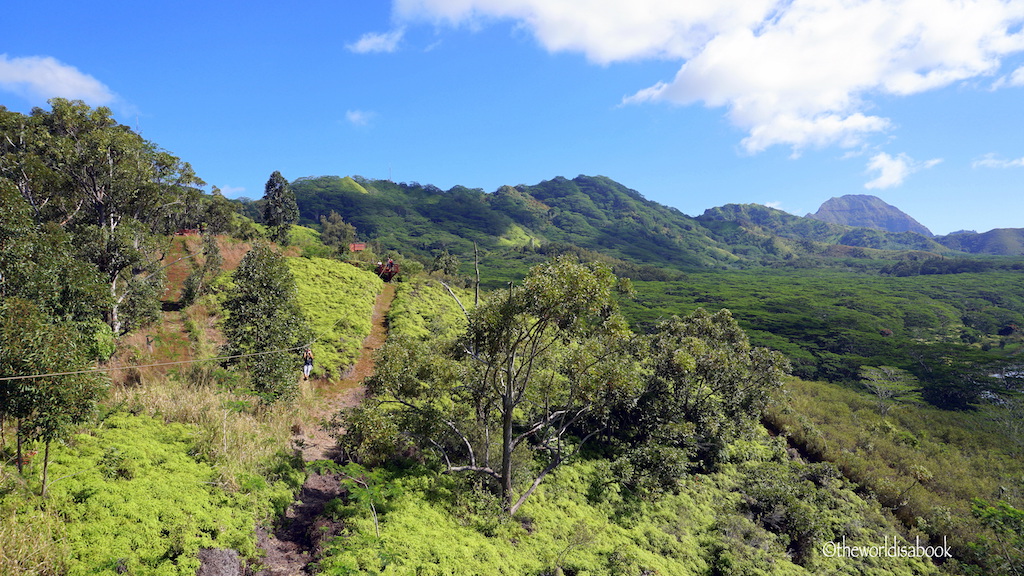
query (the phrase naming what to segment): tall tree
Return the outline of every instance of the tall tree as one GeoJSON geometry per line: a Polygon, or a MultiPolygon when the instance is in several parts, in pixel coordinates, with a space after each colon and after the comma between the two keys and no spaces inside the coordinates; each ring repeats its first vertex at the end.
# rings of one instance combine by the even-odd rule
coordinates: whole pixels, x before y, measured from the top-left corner
{"type": "Polygon", "coordinates": [[[290,227],[298,221],[299,213],[294,193],[291,189],[288,182],[279,171],[274,171],[268,180],[265,186],[263,217],[266,224],[271,227],[271,238],[280,244],[287,244],[289,236],[290,227]]]}
{"type": "Polygon", "coordinates": [[[229,313],[224,325],[224,333],[228,340],[226,351],[230,354],[258,354],[233,361],[248,371],[255,391],[269,402],[294,394],[297,385],[296,358],[294,352],[308,335],[305,319],[299,307],[295,281],[284,259],[264,243],[258,243],[243,259],[233,275],[234,287],[228,294],[224,307],[229,313]]]}
{"type": "Polygon", "coordinates": [[[204,185],[189,165],[116,122],[107,107],[91,108],[82,102],[57,98],[50,101],[51,111],[35,108],[29,118],[0,109],[0,145],[3,149],[0,175],[11,181],[29,204],[38,223],[53,223],[66,228],[74,237],[83,257],[93,263],[106,278],[110,295],[107,322],[116,333],[131,326],[131,320],[122,317],[123,307],[134,298],[134,308],[141,309],[137,300],[140,295],[155,292],[152,286],[162,255],[162,244],[153,236],[183,221],[195,220],[200,195],[196,187],[204,185]]]}
{"type": "Polygon", "coordinates": [[[453,349],[438,355],[438,346],[393,339],[385,346],[377,374],[369,385],[377,402],[398,404],[402,428],[428,448],[436,449],[448,471],[476,474],[493,482],[507,512],[513,515],[551,471],[574,456],[604,425],[600,418],[589,419],[590,428],[579,429],[586,416],[605,413],[615,397],[628,393],[637,381],[628,348],[635,341],[615,305],[616,279],[605,266],[580,264],[563,257],[534,268],[521,285],[499,293],[471,313],[469,329],[453,349]],[[537,469],[529,465],[530,452],[540,458],[537,469]],[[515,480],[522,475],[529,476],[521,486],[515,480]]]}

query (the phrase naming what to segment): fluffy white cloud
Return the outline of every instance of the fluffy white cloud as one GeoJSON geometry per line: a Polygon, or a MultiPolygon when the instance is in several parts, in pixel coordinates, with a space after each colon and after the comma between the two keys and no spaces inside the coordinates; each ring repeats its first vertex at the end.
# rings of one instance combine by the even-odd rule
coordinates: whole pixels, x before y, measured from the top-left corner
{"type": "Polygon", "coordinates": [[[995,154],[987,154],[979,159],[972,162],[972,167],[977,168],[981,167],[988,168],[1015,168],[1024,167],[1024,157],[1016,159],[1004,159],[995,154]]]}
{"type": "Polygon", "coordinates": [[[1015,70],[1010,76],[1009,81],[1010,85],[1015,86],[1024,86],[1024,67],[1020,67],[1015,70]]]}
{"type": "MultiPolygon", "coordinates": [[[[692,0],[687,2],[599,0],[395,0],[395,15],[400,21],[427,20],[442,24],[480,26],[490,19],[512,19],[531,32],[548,51],[578,51],[599,64],[646,58],[680,59],[682,66],[673,80],[657,83],[624,99],[628,103],[660,101],[683,105],[698,104],[725,108],[732,123],[749,133],[742,146],[753,153],[774,145],[790,145],[796,152],[805,147],[834,145],[857,146],[866,135],[890,128],[889,119],[870,115],[870,98],[876,94],[910,95],[972,78],[997,74],[1004,56],[1024,50],[1024,3],[1017,0],[692,0]]],[[[1024,84],[1024,71],[1012,77],[1024,84]]]]}
{"type": "Polygon", "coordinates": [[[91,76],[80,72],[77,68],[63,63],[51,57],[35,56],[9,58],[7,54],[0,54],[0,89],[17,94],[35,103],[41,103],[50,98],[57,97],[82,100],[94,106],[111,104],[117,100],[116,95],[105,85],[91,76]]]}
{"type": "Polygon", "coordinates": [[[868,165],[868,171],[873,171],[878,173],[876,178],[866,183],[864,188],[871,189],[883,189],[898,186],[911,174],[934,166],[941,162],[941,159],[934,159],[922,162],[917,162],[905,154],[900,154],[895,157],[885,153],[879,153],[870,159],[868,165]]]}
{"type": "Polygon", "coordinates": [[[371,33],[365,34],[356,42],[346,45],[347,49],[353,52],[362,54],[369,53],[388,53],[395,52],[405,32],[404,28],[399,28],[390,32],[382,33],[371,33]]]}
{"type": "Polygon", "coordinates": [[[368,126],[375,115],[373,112],[358,110],[348,110],[346,113],[346,120],[353,125],[358,126],[368,126]]]}

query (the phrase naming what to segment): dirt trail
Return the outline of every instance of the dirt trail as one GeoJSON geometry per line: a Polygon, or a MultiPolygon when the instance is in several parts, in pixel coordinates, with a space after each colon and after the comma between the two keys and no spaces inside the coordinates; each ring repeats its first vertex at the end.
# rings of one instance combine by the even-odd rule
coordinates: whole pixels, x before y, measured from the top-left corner
{"type": "MultiPolygon", "coordinates": [[[[261,528],[257,530],[259,545],[266,553],[259,576],[303,576],[309,574],[309,565],[314,560],[312,552],[320,539],[330,535],[332,526],[318,519],[327,502],[339,495],[339,477],[310,473],[295,502],[289,507],[279,528],[272,534],[261,528]]],[[[384,289],[375,302],[370,335],[364,340],[359,359],[342,381],[317,385],[324,400],[314,414],[313,420],[322,421],[331,417],[343,408],[359,405],[364,395],[363,380],[374,373],[374,352],[382,346],[387,337],[386,314],[394,297],[395,289],[394,284],[385,284],[384,289]]],[[[321,459],[331,459],[335,454],[336,442],[324,428],[319,426],[296,430],[292,440],[301,453],[303,461],[309,462],[321,459]]]]}

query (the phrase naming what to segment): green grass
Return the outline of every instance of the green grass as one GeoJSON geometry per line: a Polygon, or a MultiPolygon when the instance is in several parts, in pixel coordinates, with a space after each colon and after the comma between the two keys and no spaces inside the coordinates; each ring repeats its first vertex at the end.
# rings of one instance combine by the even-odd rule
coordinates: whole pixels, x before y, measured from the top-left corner
{"type": "Polygon", "coordinates": [[[137,575],[193,576],[198,568],[197,550],[208,547],[233,548],[252,561],[257,555],[254,528],[257,521],[272,516],[274,503],[289,503],[294,485],[281,480],[270,482],[254,476],[247,479],[239,490],[226,490],[215,467],[196,456],[195,427],[139,415],[115,413],[93,430],[76,434],[67,446],[57,448],[51,459],[49,498],[7,498],[0,503],[8,522],[31,522],[35,525],[58,519],[59,527],[49,527],[66,555],[52,571],[70,576],[129,573],[137,575]]]}
{"type": "Polygon", "coordinates": [[[287,262],[296,280],[300,305],[308,320],[314,341],[315,373],[336,376],[357,360],[363,339],[370,334],[372,312],[376,296],[382,290],[383,284],[377,276],[340,261],[321,258],[288,258],[287,262]]]}
{"type": "MultiPolygon", "coordinates": [[[[451,295],[437,279],[420,276],[397,285],[395,298],[388,314],[389,330],[391,334],[407,336],[424,339],[437,337],[446,338],[466,327],[466,317],[459,305],[451,295]]],[[[473,291],[453,286],[452,290],[467,310],[471,310],[474,303],[473,291]]]]}

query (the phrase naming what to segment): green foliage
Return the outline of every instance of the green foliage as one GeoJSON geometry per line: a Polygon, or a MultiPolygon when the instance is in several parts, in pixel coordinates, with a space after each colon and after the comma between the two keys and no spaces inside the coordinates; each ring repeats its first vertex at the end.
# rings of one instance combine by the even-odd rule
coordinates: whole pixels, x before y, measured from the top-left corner
{"type": "Polygon", "coordinates": [[[7,510],[17,507],[23,517],[46,515],[48,510],[59,510],[62,521],[60,534],[66,548],[65,575],[132,573],[138,575],[194,575],[199,565],[196,554],[200,548],[215,547],[233,548],[252,560],[257,554],[253,529],[255,521],[266,518],[271,512],[268,504],[277,492],[290,493],[290,488],[283,483],[265,484],[256,492],[245,491],[230,493],[218,486],[216,470],[209,464],[196,461],[194,455],[194,429],[180,424],[168,424],[148,417],[117,414],[107,418],[102,429],[76,435],[69,446],[57,449],[53,458],[53,482],[47,502],[28,501],[19,505],[5,499],[0,506],[7,510]]]}
{"type": "Polygon", "coordinates": [[[76,249],[71,235],[52,224],[39,225],[32,220],[29,205],[12,186],[4,185],[4,180],[0,178],[0,298],[20,297],[35,303],[43,309],[47,315],[57,321],[90,323],[99,318],[110,303],[109,287],[105,287],[103,280],[94,266],[76,259],[76,249]]]}
{"type": "Polygon", "coordinates": [[[202,253],[203,258],[201,263],[192,262],[192,270],[184,282],[180,299],[183,306],[191,305],[198,298],[209,291],[209,284],[221,271],[223,260],[216,237],[206,233],[203,237],[202,253]]]}
{"type": "Polygon", "coordinates": [[[779,352],[753,347],[727,309],[713,314],[699,309],[685,318],[675,317],[660,324],[644,352],[648,369],[643,390],[636,396],[623,396],[622,403],[611,414],[611,421],[604,439],[608,450],[616,460],[613,469],[625,486],[646,497],[676,489],[684,470],[691,468],[711,469],[721,461],[724,446],[737,438],[749,435],[757,426],[764,411],[781,385],[789,364],[779,352]]]}
{"type": "Polygon", "coordinates": [[[1024,489],[1019,480],[1024,472],[1020,452],[1022,444],[1020,428],[1013,421],[1003,419],[1001,407],[983,406],[974,412],[951,412],[909,403],[883,417],[879,413],[875,396],[825,383],[794,381],[788,385],[789,402],[768,409],[766,421],[812,459],[832,462],[847,479],[860,485],[908,526],[912,535],[920,535],[921,540],[941,543],[945,536],[957,559],[956,565],[997,566],[999,559],[982,552],[974,543],[995,537],[971,511],[971,499],[1004,500],[1018,509],[1024,500],[1024,489]]]}
{"type": "Polygon", "coordinates": [[[604,412],[617,394],[629,396],[634,363],[624,359],[632,340],[621,318],[617,315],[612,296],[617,281],[605,266],[579,264],[563,257],[533,269],[521,285],[493,295],[471,313],[469,326],[461,342],[451,348],[420,344],[409,339],[392,338],[381,351],[376,374],[368,386],[385,403],[393,401],[401,404],[400,428],[425,441],[423,446],[439,451],[448,470],[476,474],[495,484],[507,511],[513,514],[548,473],[575,455],[600,426],[569,438],[566,432],[586,414],[604,412]],[[544,456],[537,471],[531,471],[526,447],[544,456]],[[521,472],[532,484],[518,489],[515,479],[521,472]]]}
{"type": "Polygon", "coordinates": [[[866,366],[861,368],[860,374],[863,382],[870,392],[874,394],[878,400],[878,408],[881,415],[885,417],[894,404],[920,400],[920,388],[915,378],[907,372],[890,366],[870,367],[866,366]]]}
{"type": "Polygon", "coordinates": [[[333,209],[327,217],[321,216],[320,221],[322,232],[322,237],[324,244],[334,248],[342,253],[347,253],[349,244],[356,242],[356,228],[350,224],[346,223],[344,219],[333,209]]]}
{"type": "Polygon", "coordinates": [[[470,310],[473,305],[473,295],[471,291],[454,286],[450,286],[458,301],[448,292],[438,279],[420,276],[397,285],[395,296],[387,317],[389,330],[389,334],[405,336],[419,339],[450,338],[465,330],[467,323],[466,314],[458,303],[470,310]]]}
{"type": "Polygon", "coordinates": [[[363,340],[370,334],[372,313],[376,296],[384,286],[376,275],[340,261],[321,258],[287,258],[286,263],[296,281],[298,305],[307,319],[315,359],[314,372],[321,374],[338,376],[357,361],[363,340]]]}
{"type": "Polygon", "coordinates": [[[102,107],[93,109],[82,102],[56,98],[50,101],[51,110],[34,109],[30,118],[0,109],[0,132],[5,161],[0,164],[0,175],[10,180],[32,208],[34,221],[60,226],[73,235],[81,258],[93,264],[107,282],[112,299],[107,300],[107,320],[116,334],[143,323],[152,306],[141,301],[154,299],[149,281],[160,267],[159,247],[152,234],[164,234],[181,227],[195,228],[199,225],[201,192],[196,188],[204,184],[189,165],[115,122],[109,109],[102,107]]]}
{"type": "Polygon", "coordinates": [[[849,485],[823,465],[806,465],[789,461],[780,442],[759,438],[728,446],[731,463],[712,475],[687,476],[680,492],[652,501],[632,501],[610,482],[601,461],[577,460],[555,470],[522,507],[516,520],[500,515],[500,503],[474,487],[470,477],[434,474],[424,469],[377,469],[377,481],[395,491],[386,499],[387,513],[379,516],[379,537],[367,505],[356,500],[336,501],[331,507],[333,517],[344,520],[344,532],[329,543],[318,566],[323,574],[448,574],[454,576],[492,574],[587,574],[594,576],[745,574],[778,575],[828,574],[931,575],[939,572],[929,562],[914,558],[824,558],[818,550],[828,539],[845,537],[850,545],[880,545],[899,531],[870,501],[862,500],[849,485]],[[795,554],[802,544],[803,556],[795,554]]]}
{"type": "Polygon", "coordinates": [[[233,275],[234,286],[223,305],[228,316],[224,324],[224,333],[228,341],[225,351],[230,355],[258,354],[230,361],[249,372],[255,391],[269,401],[293,395],[297,388],[296,365],[294,351],[308,341],[309,335],[305,319],[299,304],[295,280],[284,258],[271,250],[266,244],[258,243],[242,260],[233,275]]]}
{"type": "Polygon", "coordinates": [[[1003,501],[992,504],[980,498],[976,498],[971,501],[972,513],[981,523],[992,531],[992,537],[983,536],[976,545],[982,555],[989,559],[990,567],[1008,574],[1020,574],[1020,567],[1024,565],[1024,511],[1016,508],[1003,501]]]}
{"type": "MultiPolygon", "coordinates": [[[[13,419],[17,424],[17,454],[21,470],[22,447],[25,441],[40,440],[45,444],[41,491],[45,494],[47,487],[48,458],[51,442],[67,437],[79,425],[90,417],[105,387],[105,382],[96,374],[72,374],[67,375],[8,380],[0,381],[0,420],[13,419]]],[[[83,336],[67,326],[51,324],[38,308],[27,300],[15,299],[0,300],[0,377],[25,376],[76,371],[84,369],[90,359],[83,354],[83,336]]]]}
{"type": "Polygon", "coordinates": [[[1017,272],[998,271],[976,274],[936,275],[896,278],[839,270],[763,270],[688,274],[683,282],[634,282],[639,297],[622,305],[635,328],[652,329],[658,319],[706,306],[728,307],[756,345],[780,350],[790,358],[795,373],[801,377],[842,381],[857,381],[860,366],[891,366],[906,370],[921,381],[925,400],[946,407],[963,407],[977,401],[985,387],[997,387],[987,376],[999,371],[999,366],[1012,358],[995,344],[1015,341],[1013,336],[998,336],[999,329],[1024,319],[1024,278],[1017,272]]]}
{"type": "Polygon", "coordinates": [[[286,180],[279,171],[274,171],[265,185],[263,212],[263,222],[272,229],[270,239],[282,245],[288,244],[290,227],[298,221],[299,214],[294,193],[286,180]]]}

